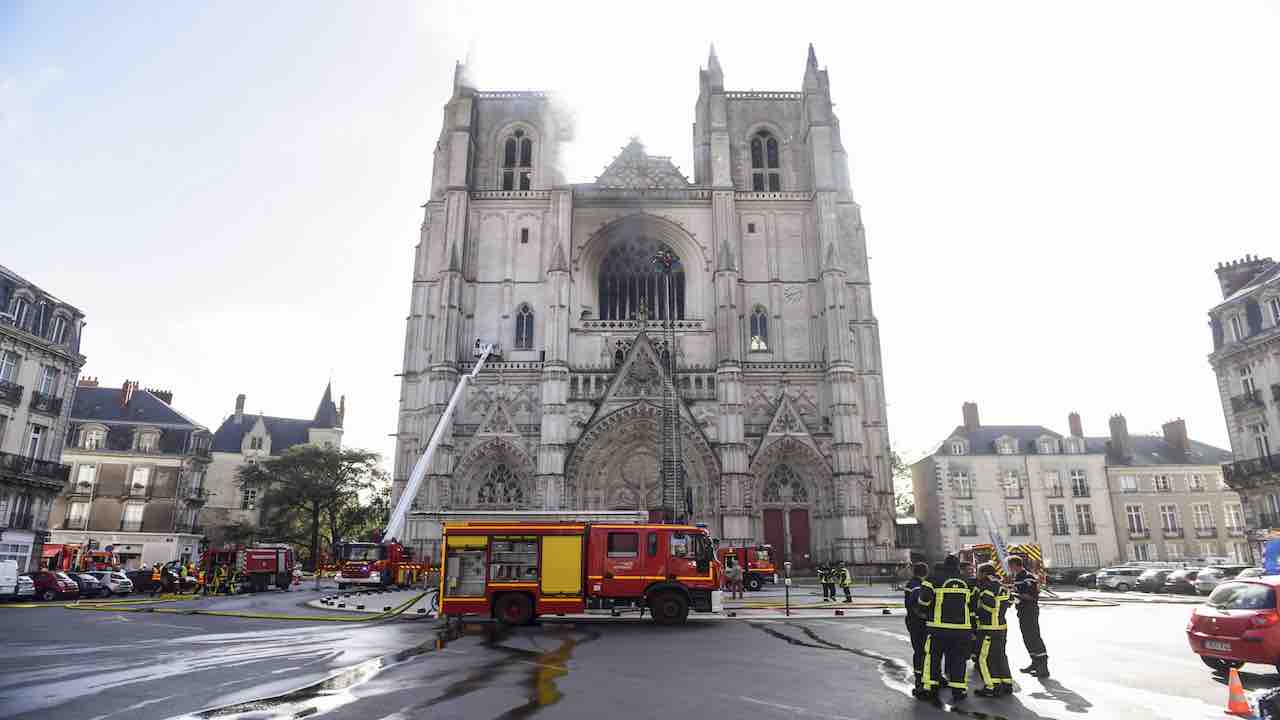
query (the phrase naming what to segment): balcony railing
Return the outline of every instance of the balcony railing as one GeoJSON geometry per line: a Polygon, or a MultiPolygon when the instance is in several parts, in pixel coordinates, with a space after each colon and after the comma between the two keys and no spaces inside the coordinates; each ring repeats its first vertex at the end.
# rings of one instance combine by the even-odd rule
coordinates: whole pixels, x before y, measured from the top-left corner
{"type": "Polygon", "coordinates": [[[956,489],[953,494],[953,498],[958,499],[973,499],[973,493],[972,489],[956,489]]]}
{"type": "Polygon", "coordinates": [[[53,481],[61,485],[66,483],[70,472],[70,467],[57,462],[41,460],[11,453],[0,452],[0,471],[15,473],[32,476],[38,479],[53,481]]]}
{"type": "Polygon", "coordinates": [[[1233,411],[1238,413],[1256,409],[1265,409],[1265,404],[1259,390],[1255,390],[1231,397],[1230,401],[1232,406],[1233,411]]]}
{"type": "Polygon", "coordinates": [[[1029,536],[1029,525],[1024,523],[1024,524],[1009,525],[1009,534],[1011,537],[1022,536],[1029,536]]]}
{"type": "Polygon", "coordinates": [[[37,391],[32,391],[29,406],[32,411],[38,412],[49,415],[56,416],[61,413],[63,402],[62,398],[37,391]]]}
{"type": "Polygon", "coordinates": [[[1139,529],[1134,529],[1130,528],[1128,532],[1128,537],[1131,539],[1146,539],[1150,538],[1151,534],[1150,530],[1145,528],[1139,529]]]}
{"type": "Polygon", "coordinates": [[[1198,538],[1217,538],[1218,532],[1216,527],[1197,527],[1195,530],[1195,536],[1198,538]]]}
{"type": "Polygon", "coordinates": [[[959,536],[977,536],[977,530],[976,525],[958,525],[957,528],[959,536]]]}
{"type": "Polygon", "coordinates": [[[1222,465],[1224,480],[1234,488],[1251,485],[1248,480],[1274,474],[1280,474],[1280,453],[1248,459],[1222,465]]]}
{"type": "Polygon", "coordinates": [[[69,517],[64,519],[60,526],[60,529],[67,530],[87,530],[87,517],[73,518],[69,517]]]}
{"type": "Polygon", "coordinates": [[[31,513],[11,513],[3,527],[10,529],[20,530],[33,529],[35,516],[31,513]]]}
{"type": "Polygon", "coordinates": [[[1233,537],[1240,537],[1244,536],[1245,532],[1244,528],[1240,527],[1228,527],[1227,532],[1228,536],[1233,537]]]}
{"type": "Polygon", "coordinates": [[[1085,524],[1077,524],[1077,534],[1082,535],[1097,535],[1095,525],[1091,523],[1085,524]]]}
{"type": "Polygon", "coordinates": [[[1163,537],[1169,539],[1184,537],[1184,529],[1180,527],[1164,527],[1162,530],[1163,537]]]}
{"type": "Polygon", "coordinates": [[[0,403],[16,407],[20,404],[23,391],[23,386],[7,381],[0,381],[0,403]]]}
{"type": "Polygon", "coordinates": [[[1051,534],[1056,536],[1060,536],[1069,535],[1070,531],[1068,526],[1064,524],[1060,525],[1056,524],[1051,527],[1051,534]]]}
{"type": "Polygon", "coordinates": [[[1072,492],[1072,496],[1077,498],[1086,497],[1090,497],[1090,491],[1088,487],[1073,487],[1072,492]]]}

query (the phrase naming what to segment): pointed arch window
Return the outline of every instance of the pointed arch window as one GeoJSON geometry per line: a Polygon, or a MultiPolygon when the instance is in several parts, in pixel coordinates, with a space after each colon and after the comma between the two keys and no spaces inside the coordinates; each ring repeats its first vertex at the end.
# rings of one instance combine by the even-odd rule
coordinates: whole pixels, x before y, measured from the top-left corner
{"type": "Polygon", "coordinates": [[[527,190],[531,189],[533,171],[532,166],[533,143],[523,129],[517,129],[506,139],[503,148],[502,177],[502,190],[527,190]]]}
{"type": "Polygon", "coordinates": [[[761,305],[755,305],[750,317],[750,352],[768,352],[768,317],[767,310],[761,305]]]}
{"type": "Polygon", "coordinates": [[[669,273],[659,270],[651,260],[660,250],[675,254],[669,247],[651,238],[639,236],[618,241],[609,250],[600,267],[598,279],[599,316],[601,320],[639,320],[642,316],[649,320],[685,320],[685,275],[682,263],[677,259],[669,273]]]}
{"type": "Polygon", "coordinates": [[[524,503],[524,494],[523,489],[509,467],[505,464],[498,464],[488,471],[478,486],[474,500],[476,505],[485,506],[518,506],[524,503]]]}
{"type": "Polygon", "coordinates": [[[770,191],[777,192],[781,190],[781,178],[779,156],[779,147],[777,139],[768,131],[760,131],[752,137],[750,145],[752,173],[752,190],[758,192],[770,191]]]}
{"type": "Polygon", "coordinates": [[[529,305],[526,303],[521,305],[517,311],[515,325],[514,350],[529,350],[533,349],[534,317],[533,312],[529,305]]]}

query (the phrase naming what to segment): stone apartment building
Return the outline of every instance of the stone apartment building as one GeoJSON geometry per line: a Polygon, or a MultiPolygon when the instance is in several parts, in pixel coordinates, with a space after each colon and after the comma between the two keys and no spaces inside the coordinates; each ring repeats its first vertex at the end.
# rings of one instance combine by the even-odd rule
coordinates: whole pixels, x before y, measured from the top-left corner
{"type": "Polygon", "coordinates": [[[240,393],[236,398],[234,412],[225,419],[213,435],[212,448],[212,462],[207,471],[206,484],[207,502],[201,516],[206,536],[212,544],[217,545],[227,542],[231,529],[242,526],[259,527],[261,520],[260,488],[242,488],[236,480],[237,469],[246,464],[281,455],[291,447],[308,444],[341,448],[345,410],[345,396],[335,405],[330,383],[325,389],[314,416],[310,420],[245,413],[246,396],[240,393]]]}
{"type": "Polygon", "coordinates": [[[1091,438],[1089,443],[1106,445],[1107,475],[1122,559],[1173,561],[1224,557],[1236,562],[1251,562],[1240,498],[1223,480],[1222,465],[1232,459],[1228,451],[1189,439],[1185,422],[1180,419],[1164,424],[1162,436],[1129,435],[1124,415],[1111,417],[1109,438],[1091,438]]]}
{"type": "Polygon", "coordinates": [[[670,511],[661,478],[663,397],[670,385],[681,397],[676,444],[694,519],[729,545],[766,541],[798,566],[834,558],[867,564],[897,562],[886,412],[877,321],[872,311],[866,241],[828,80],[812,49],[797,73],[797,90],[731,91],[714,50],[698,76],[698,98],[693,109],[693,178],[632,139],[594,182],[569,185],[559,171],[562,150],[573,134],[568,115],[545,92],[478,90],[460,64],[445,112],[413,267],[412,298],[407,319],[393,494],[397,499],[478,343],[497,342],[502,349],[464,396],[417,497],[405,538],[431,554],[441,512],[469,510],[670,511]],[[651,261],[663,252],[675,257],[669,269],[651,261]]]}
{"type": "Polygon", "coordinates": [[[1038,543],[1046,562],[1058,568],[1096,568],[1113,562],[1120,556],[1106,476],[1106,456],[1103,448],[1084,437],[1079,415],[1069,414],[1070,435],[1064,436],[1040,425],[982,425],[976,403],[965,403],[962,409],[963,423],[955,428],[932,453],[911,465],[916,514],[923,531],[926,554],[935,559],[967,544],[990,543],[988,511],[1005,541],[1011,544],[1038,543]]]}
{"type": "Polygon", "coordinates": [[[126,381],[119,387],[100,387],[96,379],[85,378],[77,388],[62,459],[72,469],[69,481],[55,502],[51,516],[52,539],[45,549],[48,556],[65,544],[84,545],[93,540],[100,549],[112,548],[126,569],[198,557],[201,532],[199,513],[207,498],[203,482],[210,459],[211,433],[204,427],[172,406],[173,392],[141,388],[137,381],[126,381]]]}
{"type": "Polygon", "coordinates": [[[71,397],[85,358],[80,349],[85,320],[82,312],[0,265],[0,560],[15,560],[20,571],[32,570],[39,563],[53,501],[68,479],[69,468],[59,461],[72,407],[71,397]]]}
{"type": "Polygon", "coordinates": [[[1213,346],[1208,360],[1215,373],[1234,461],[1223,466],[1225,480],[1241,497],[1251,540],[1256,546],[1273,529],[1280,528],[1280,454],[1271,438],[1280,424],[1280,264],[1269,258],[1247,256],[1241,260],[1220,264],[1216,270],[1223,301],[1208,312],[1213,346]]]}

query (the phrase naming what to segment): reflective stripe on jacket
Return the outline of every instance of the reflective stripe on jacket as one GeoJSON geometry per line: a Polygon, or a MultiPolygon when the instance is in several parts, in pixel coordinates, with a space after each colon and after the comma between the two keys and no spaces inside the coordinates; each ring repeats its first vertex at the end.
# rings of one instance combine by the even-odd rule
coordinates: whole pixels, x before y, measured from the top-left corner
{"type": "Polygon", "coordinates": [[[930,628],[971,630],[973,621],[972,610],[973,590],[967,581],[957,576],[947,578],[929,578],[921,584],[921,595],[922,603],[931,606],[932,610],[927,616],[926,625],[930,628]]]}
{"type": "Polygon", "coordinates": [[[976,611],[977,615],[977,628],[983,630],[1008,630],[1005,615],[1011,600],[1008,590],[998,583],[988,582],[980,586],[976,611]]]}

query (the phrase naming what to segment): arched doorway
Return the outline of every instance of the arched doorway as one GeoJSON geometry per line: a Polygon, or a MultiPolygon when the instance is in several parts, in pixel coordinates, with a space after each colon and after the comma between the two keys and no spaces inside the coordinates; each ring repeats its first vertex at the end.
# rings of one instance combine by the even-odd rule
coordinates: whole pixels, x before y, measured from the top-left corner
{"type": "Polygon", "coordinates": [[[470,450],[457,464],[451,485],[450,508],[476,510],[521,509],[537,507],[533,478],[534,466],[532,460],[522,448],[504,439],[491,439],[470,450]]]}
{"type": "Polygon", "coordinates": [[[794,569],[805,570],[815,564],[830,559],[831,551],[827,544],[824,521],[833,505],[830,468],[816,449],[805,442],[789,436],[773,441],[758,453],[753,465],[758,493],[754,499],[758,515],[756,537],[773,546],[781,560],[790,560],[794,569]]]}

